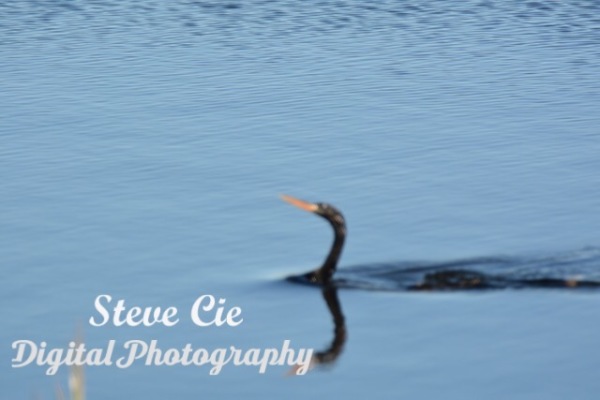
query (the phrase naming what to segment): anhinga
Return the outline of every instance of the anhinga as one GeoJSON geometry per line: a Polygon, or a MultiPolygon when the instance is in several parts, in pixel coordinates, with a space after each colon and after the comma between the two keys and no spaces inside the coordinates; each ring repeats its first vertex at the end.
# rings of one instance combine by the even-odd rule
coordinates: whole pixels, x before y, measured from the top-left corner
{"type": "MultiPolygon", "coordinates": [[[[465,269],[461,267],[494,267],[498,262],[493,259],[475,259],[449,263],[422,264],[416,267],[408,268],[404,265],[396,268],[391,267],[386,271],[378,271],[379,278],[386,276],[398,278],[396,290],[426,291],[435,290],[494,289],[507,288],[575,288],[600,288],[600,281],[555,277],[512,275],[499,269],[482,271],[474,269],[465,269]]],[[[332,278],[335,272],[343,247],[346,234],[346,227],[344,218],[341,212],[332,205],[325,203],[311,203],[286,195],[281,195],[283,200],[299,208],[320,216],[328,221],[334,230],[334,240],[329,253],[322,266],[315,270],[298,276],[289,277],[288,280],[301,283],[317,284],[322,286],[333,285],[337,286],[339,282],[334,282],[332,278]]],[[[518,260],[501,260],[501,265],[522,264],[518,260]]],[[[547,269],[545,262],[542,258],[538,266],[542,269],[547,269]]],[[[351,285],[343,285],[347,287],[356,287],[351,285]]],[[[372,287],[378,289],[377,284],[372,287]]]]}
{"type": "Polygon", "coordinates": [[[334,240],[330,251],[322,266],[315,270],[300,276],[289,277],[290,280],[306,283],[311,283],[324,285],[330,283],[334,273],[343,248],[346,232],[346,227],[344,218],[341,212],[330,204],[324,203],[311,203],[286,195],[281,195],[283,200],[297,207],[320,216],[327,220],[331,225],[334,231],[334,240]]]}

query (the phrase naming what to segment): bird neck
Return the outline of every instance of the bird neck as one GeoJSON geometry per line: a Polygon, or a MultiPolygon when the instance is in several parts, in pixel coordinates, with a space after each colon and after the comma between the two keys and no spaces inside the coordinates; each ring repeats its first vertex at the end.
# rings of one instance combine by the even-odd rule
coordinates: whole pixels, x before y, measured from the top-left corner
{"type": "Polygon", "coordinates": [[[345,227],[334,227],[335,237],[330,251],[323,265],[319,270],[321,282],[326,283],[330,281],[336,269],[338,261],[340,257],[343,247],[345,239],[346,233],[345,227]]]}

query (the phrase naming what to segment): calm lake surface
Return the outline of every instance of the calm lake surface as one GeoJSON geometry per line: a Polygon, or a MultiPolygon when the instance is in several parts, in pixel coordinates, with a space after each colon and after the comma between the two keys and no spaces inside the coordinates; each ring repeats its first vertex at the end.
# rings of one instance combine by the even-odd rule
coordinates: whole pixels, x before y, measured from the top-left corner
{"type": "MultiPolygon", "coordinates": [[[[331,230],[323,221],[280,202],[279,193],[335,204],[345,215],[350,229],[340,268],[377,262],[421,260],[446,261],[471,257],[573,255],[600,246],[600,4],[596,1],[373,1],[71,1],[25,0],[0,4],[0,279],[2,379],[0,397],[10,399],[53,398],[57,383],[66,388],[68,368],[63,366],[55,376],[46,376],[44,367],[11,368],[14,340],[28,339],[64,349],[80,328],[88,347],[106,347],[107,340],[158,340],[161,347],[276,348],[288,338],[294,347],[326,349],[333,338],[333,322],[319,289],[286,283],[283,278],[318,266],[330,246],[331,230]],[[91,327],[95,296],[106,293],[131,305],[177,307],[182,321],[174,327],[91,327]],[[199,328],[189,321],[190,306],[202,293],[226,298],[226,305],[243,308],[242,325],[199,328]]],[[[271,367],[261,376],[255,367],[225,366],[219,375],[209,376],[209,367],[86,367],[88,399],[241,398],[301,398],[320,397],[433,399],[596,399],[600,390],[600,291],[516,290],[470,293],[394,293],[342,290],[338,293],[349,337],[337,362],[299,377],[284,377],[289,367],[271,367]]]]}

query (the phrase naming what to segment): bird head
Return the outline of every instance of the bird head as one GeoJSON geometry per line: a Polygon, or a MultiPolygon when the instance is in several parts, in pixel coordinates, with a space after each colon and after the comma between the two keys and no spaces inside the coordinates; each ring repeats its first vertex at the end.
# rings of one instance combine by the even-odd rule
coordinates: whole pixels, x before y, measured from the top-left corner
{"type": "Polygon", "coordinates": [[[326,203],[312,203],[286,195],[281,195],[281,198],[285,201],[301,209],[320,216],[328,221],[333,227],[336,232],[345,233],[346,227],[344,218],[342,214],[338,209],[331,205],[326,203]]]}

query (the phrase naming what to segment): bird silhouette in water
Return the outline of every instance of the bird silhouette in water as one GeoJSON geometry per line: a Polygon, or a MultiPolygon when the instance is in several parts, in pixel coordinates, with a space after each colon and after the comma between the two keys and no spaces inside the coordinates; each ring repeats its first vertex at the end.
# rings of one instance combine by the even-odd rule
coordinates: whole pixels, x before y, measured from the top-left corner
{"type": "MultiPolygon", "coordinates": [[[[471,267],[486,268],[516,267],[522,264],[532,264],[531,260],[517,260],[497,258],[486,258],[437,263],[418,263],[414,265],[403,263],[398,266],[391,265],[382,270],[368,273],[369,277],[375,276],[394,281],[392,285],[380,286],[362,282],[333,279],[343,248],[347,232],[345,219],[340,210],[328,203],[312,203],[286,195],[281,195],[283,200],[301,209],[322,217],[329,222],[334,232],[334,239],[330,250],[322,265],[315,270],[299,275],[289,277],[288,281],[323,286],[333,285],[338,287],[365,288],[375,290],[407,290],[418,291],[517,288],[600,288],[600,281],[577,278],[565,278],[540,275],[539,271],[528,271],[528,276],[511,275],[504,273],[490,273],[476,270],[471,267]]],[[[532,262],[534,267],[537,265],[541,269],[547,269],[548,260],[543,259],[532,262]]]]}

